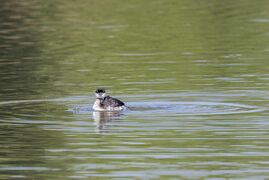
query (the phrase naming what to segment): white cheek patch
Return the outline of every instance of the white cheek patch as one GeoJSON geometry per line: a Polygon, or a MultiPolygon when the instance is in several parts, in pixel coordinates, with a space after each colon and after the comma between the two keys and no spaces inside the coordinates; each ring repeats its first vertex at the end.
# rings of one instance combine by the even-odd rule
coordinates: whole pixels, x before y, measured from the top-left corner
{"type": "Polygon", "coordinates": [[[95,94],[97,98],[101,98],[100,94],[96,93],[95,94]]]}
{"type": "Polygon", "coordinates": [[[106,97],[106,93],[95,93],[96,97],[98,98],[102,98],[106,97]]]}

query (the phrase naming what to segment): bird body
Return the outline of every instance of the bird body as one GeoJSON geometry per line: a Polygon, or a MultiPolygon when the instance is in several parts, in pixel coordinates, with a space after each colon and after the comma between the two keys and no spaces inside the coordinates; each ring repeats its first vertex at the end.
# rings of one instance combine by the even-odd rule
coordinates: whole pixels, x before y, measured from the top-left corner
{"type": "Polygon", "coordinates": [[[121,111],[126,109],[126,107],[124,103],[118,99],[108,96],[106,94],[104,89],[97,89],[96,92],[96,99],[93,106],[93,110],[98,111],[121,111]]]}

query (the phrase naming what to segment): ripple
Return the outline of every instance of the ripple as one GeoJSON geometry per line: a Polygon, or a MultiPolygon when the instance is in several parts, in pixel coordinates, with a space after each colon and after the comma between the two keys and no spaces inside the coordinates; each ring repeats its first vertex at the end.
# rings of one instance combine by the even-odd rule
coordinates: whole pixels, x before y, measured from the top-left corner
{"type": "MultiPolygon", "coordinates": [[[[265,110],[260,107],[249,105],[234,103],[215,102],[199,101],[160,101],[146,100],[148,101],[131,102],[127,102],[128,109],[125,114],[137,115],[146,116],[152,115],[153,116],[157,115],[160,116],[167,116],[169,113],[169,116],[177,115],[218,115],[237,114],[248,113],[261,112],[265,110]]],[[[75,105],[67,111],[73,112],[75,114],[88,114],[92,113],[91,105],[87,104],[81,105],[75,105]]]]}
{"type": "MultiPolygon", "coordinates": [[[[130,98],[133,100],[126,103],[129,108],[126,114],[146,116],[152,115],[165,116],[169,113],[169,116],[178,115],[217,115],[232,114],[251,113],[264,111],[265,109],[257,106],[235,103],[218,102],[198,101],[174,101],[164,100],[159,97],[159,101],[155,99],[151,99],[143,100],[142,96],[137,96],[134,100],[131,95],[130,98]]],[[[77,96],[73,97],[68,97],[52,99],[21,100],[15,101],[8,101],[0,102],[0,106],[11,106],[15,107],[15,105],[22,108],[26,106],[30,110],[31,106],[35,107],[36,103],[42,104],[43,103],[51,103],[57,105],[71,105],[72,107],[66,110],[75,114],[91,114],[92,112],[91,105],[83,103],[89,97],[83,96],[77,96]]]]}
{"type": "Polygon", "coordinates": [[[212,115],[231,114],[248,113],[259,112],[263,110],[255,106],[231,103],[211,102],[175,102],[169,101],[159,102],[151,101],[153,102],[147,101],[149,102],[135,102],[129,103],[131,109],[135,112],[143,112],[143,114],[159,114],[157,115],[169,113],[170,115],[174,114],[179,115],[177,114],[186,115],[212,115]]]}

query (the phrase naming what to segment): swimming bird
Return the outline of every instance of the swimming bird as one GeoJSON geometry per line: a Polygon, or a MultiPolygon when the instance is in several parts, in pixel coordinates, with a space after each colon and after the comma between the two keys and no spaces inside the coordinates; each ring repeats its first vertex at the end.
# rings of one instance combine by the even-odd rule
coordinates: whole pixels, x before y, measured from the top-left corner
{"type": "Polygon", "coordinates": [[[93,108],[94,111],[121,111],[126,109],[126,108],[125,104],[121,101],[117,99],[106,95],[106,93],[105,89],[101,88],[99,88],[95,91],[96,99],[92,108],[93,108]]]}

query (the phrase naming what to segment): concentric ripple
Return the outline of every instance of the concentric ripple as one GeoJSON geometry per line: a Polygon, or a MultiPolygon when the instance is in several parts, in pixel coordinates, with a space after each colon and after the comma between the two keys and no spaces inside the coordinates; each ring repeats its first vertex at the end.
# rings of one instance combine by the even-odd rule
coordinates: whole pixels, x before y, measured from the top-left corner
{"type": "Polygon", "coordinates": [[[152,101],[149,101],[145,102],[133,102],[129,103],[130,107],[132,111],[137,112],[145,114],[159,114],[157,115],[165,114],[169,113],[170,115],[174,114],[179,115],[213,115],[228,114],[249,113],[262,111],[263,110],[255,106],[231,103],[211,102],[195,102],[197,101],[189,102],[178,102],[168,101],[158,102],[152,101]]]}
{"type": "MultiPolygon", "coordinates": [[[[159,101],[150,99],[147,99],[143,101],[136,97],[136,101],[132,101],[126,102],[129,110],[125,113],[128,114],[147,115],[156,115],[160,116],[169,114],[172,115],[212,115],[231,114],[250,113],[263,111],[264,109],[260,107],[250,105],[235,103],[218,102],[196,101],[173,101],[160,99],[159,101]]],[[[91,104],[89,103],[85,104],[85,101],[89,102],[88,97],[84,96],[75,97],[71,97],[52,99],[23,100],[19,101],[12,101],[0,102],[0,107],[5,107],[9,106],[16,107],[20,107],[20,103],[22,105],[21,108],[25,107],[27,104],[27,109],[31,109],[31,106],[35,107],[38,103],[40,107],[42,104],[51,103],[55,106],[70,106],[65,111],[70,111],[76,114],[92,114],[91,104]]]]}

